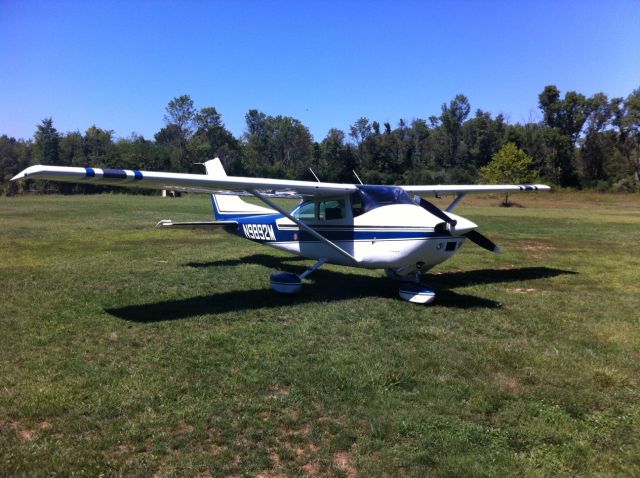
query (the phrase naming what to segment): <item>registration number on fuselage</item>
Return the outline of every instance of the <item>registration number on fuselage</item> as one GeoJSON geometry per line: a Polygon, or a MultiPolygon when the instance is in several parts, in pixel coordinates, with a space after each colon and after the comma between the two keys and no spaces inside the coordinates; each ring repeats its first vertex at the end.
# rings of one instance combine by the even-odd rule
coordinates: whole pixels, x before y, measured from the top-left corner
{"type": "Polygon", "coordinates": [[[276,239],[272,225],[264,224],[243,224],[242,226],[244,234],[247,238],[256,240],[275,241],[276,239]]]}

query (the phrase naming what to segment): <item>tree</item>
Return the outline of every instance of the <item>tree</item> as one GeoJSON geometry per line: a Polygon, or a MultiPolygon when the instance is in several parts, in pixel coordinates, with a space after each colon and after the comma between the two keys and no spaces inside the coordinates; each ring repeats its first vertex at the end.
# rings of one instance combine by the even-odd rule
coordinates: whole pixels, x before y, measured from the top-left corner
{"type": "Polygon", "coordinates": [[[624,139],[627,143],[625,150],[627,154],[628,161],[632,169],[636,183],[640,183],[640,88],[636,88],[624,101],[624,114],[620,120],[620,125],[621,129],[624,133],[624,139]]]}
{"type": "Polygon", "coordinates": [[[37,127],[35,135],[34,134],[36,145],[36,159],[43,164],[54,165],[60,165],[59,147],[60,135],[53,125],[53,121],[52,118],[44,118],[37,127]]]}
{"type": "Polygon", "coordinates": [[[607,179],[605,171],[605,164],[612,151],[614,145],[612,135],[604,131],[611,119],[612,115],[611,105],[607,97],[604,93],[597,93],[588,100],[590,106],[590,110],[585,123],[585,127],[586,133],[579,152],[580,166],[583,185],[585,182],[593,185],[597,181],[602,181],[607,179]]]}
{"type": "Polygon", "coordinates": [[[85,151],[85,155],[89,164],[106,167],[117,167],[118,163],[113,144],[113,130],[104,130],[93,125],[86,130],[84,138],[85,151]]]}
{"type": "Polygon", "coordinates": [[[331,128],[324,139],[319,145],[319,154],[314,167],[321,180],[326,181],[340,182],[353,180],[352,170],[355,168],[354,159],[351,148],[345,142],[345,134],[342,130],[331,128]]]}
{"type": "Polygon", "coordinates": [[[448,152],[448,156],[447,161],[450,166],[460,166],[459,155],[461,139],[461,130],[463,124],[470,112],[470,105],[466,96],[459,94],[447,105],[443,104],[441,108],[441,114],[440,118],[441,126],[445,135],[445,139],[448,152]]]}
{"type": "Polygon", "coordinates": [[[242,173],[240,143],[225,127],[221,116],[217,111],[215,107],[204,107],[195,116],[196,131],[189,143],[189,150],[195,162],[202,163],[214,157],[220,158],[227,172],[232,175],[237,175],[242,173]]]}
{"type": "Polygon", "coordinates": [[[358,169],[368,169],[370,162],[370,156],[366,150],[366,143],[368,139],[372,134],[372,126],[367,117],[360,117],[354,124],[350,126],[349,136],[353,139],[357,148],[358,169]]]}
{"type": "Polygon", "coordinates": [[[546,165],[547,171],[555,181],[564,186],[577,185],[577,179],[576,170],[574,162],[576,142],[586,120],[590,109],[590,104],[584,95],[571,91],[566,93],[564,99],[560,99],[560,91],[553,85],[547,85],[539,96],[539,106],[543,113],[545,123],[552,132],[545,135],[547,146],[554,151],[550,158],[553,163],[546,165]]]}
{"type": "Polygon", "coordinates": [[[24,182],[10,182],[10,179],[20,171],[29,165],[33,150],[31,141],[18,140],[1,134],[0,139],[0,194],[5,195],[15,194],[22,191],[25,185],[24,182]]]}
{"type": "Polygon", "coordinates": [[[172,124],[178,127],[185,141],[193,134],[196,112],[193,101],[189,95],[181,95],[183,96],[173,98],[168,104],[165,109],[166,113],[164,117],[165,123],[168,125],[172,124]]]}
{"type": "Polygon", "coordinates": [[[250,110],[245,117],[247,124],[247,130],[244,135],[245,145],[243,152],[243,164],[248,173],[260,176],[298,178],[306,176],[313,157],[313,139],[308,129],[297,119],[285,116],[268,116],[256,110],[250,110]]]}
{"type": "MultiPolygon", "coordinates": [[[[491,184],[497,184],[501,183],[512,184],[520,184],[532,181],[534,177],[532,170],[533,162],[532,158],[514,144],[512,143],[506,143],[498,152],[493,155],[491,162],[480,170],[482,176],[485,181],[491,184]]],[[[507,192],[503,205],[509,207],[509,195],[507,192]]]]}
{"type": "MultiPolygon", "coordinates": [[[[44,118],[38,127],[34,136],[35,140],[35,153],[36,161],[41,164],[54,165],[60,165],[60,155],[59,151],[60,135],[53,125],[53,118],[44,118]]],[[[71,190],[71,185],[64,183],[50,183],[44,180],[40,186],[45,191],[53,190],[65,193],[71,190]]]]}
{"type": "Polygon", "coordinates": [[[189,159],[188,141],[193,135],[196,122],[196,111],[193,101],[188,94],[173,98],[165,108],[166,113],[164,119],[167,126],[156,135],[156,140],[160,135],[160,141],[163,147],[164,162],[169,164],[174,171],[190,171],[193,161],[189,159]]]}

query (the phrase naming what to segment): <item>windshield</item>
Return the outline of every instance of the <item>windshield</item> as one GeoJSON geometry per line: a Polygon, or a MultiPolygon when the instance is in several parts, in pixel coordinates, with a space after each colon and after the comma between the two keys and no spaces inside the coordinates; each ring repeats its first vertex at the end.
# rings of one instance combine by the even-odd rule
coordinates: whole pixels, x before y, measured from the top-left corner
{"type": "Polygon", "coordinates": [[[357,187],[358,191],[352,197],[352,204],[354,201],[354,196],[358,195],[362,202],[362,213],[370,211],[378,207],[393,204],[415,204],[405,190],[400,187],[394,186],[381,186],[359,185],[357,187]]]}

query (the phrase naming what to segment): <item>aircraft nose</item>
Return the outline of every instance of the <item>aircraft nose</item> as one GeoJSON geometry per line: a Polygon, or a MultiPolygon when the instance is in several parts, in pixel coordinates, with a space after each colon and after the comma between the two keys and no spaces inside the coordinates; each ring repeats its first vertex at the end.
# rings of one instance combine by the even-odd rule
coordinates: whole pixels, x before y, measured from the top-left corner
{"type": "Polygon", "coordinates": [[[451,213],[445,213],[450,217],[458,222],[454,226],[448,225],[448,229],[450,233],[454,236],[461,236],[477,228],[479,226],[471,221],[461,216],[451,213]]]}

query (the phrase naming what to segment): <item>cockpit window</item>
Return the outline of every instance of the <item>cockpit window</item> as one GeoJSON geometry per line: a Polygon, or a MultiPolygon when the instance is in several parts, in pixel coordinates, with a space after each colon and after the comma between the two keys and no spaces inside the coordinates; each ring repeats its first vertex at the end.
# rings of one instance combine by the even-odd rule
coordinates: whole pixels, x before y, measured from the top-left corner
{"type": "Polygon", "coordinates": [[[301,220],[311,220],[315,219],[316,215],[316,202],[307,202],[309,203],[304,203],[299,206],[293,213],[294,217],[301,220]]]}
{"type": "Polygon", "coordinates": [[[357,185],[358,192],[352,196],[352,204],[354,200],[353,196],[359,195],[362,203],[362,213],[367,212],[382,206],[394,204],[414,204],[410,197],[402,187],[392,186],[381,186],[357,185]]]}
{"type": "Polygon", "coordinates": [[[318,217],[321,220],[326,220],[343,219],[345,215],[346,208],[344,199],[339,199],[335,200],[330,200],[319,202],[318,217]]]}
{"type": "MultiPolygon", "coordinates": [[[[349,198],[351,207],[351,216],[355,217],[382,206],[397,204],[414,204],[410,197],[402,187],[392,186],[380,186],[358,185],[356,192],[352,193],[349,198]]],[[[299,205],[293,212],[295,218],[306,221],[321,220],[319,221],[344,219],[349,217],[346,198],[338,198],[305,202],[299,205]]]]}

